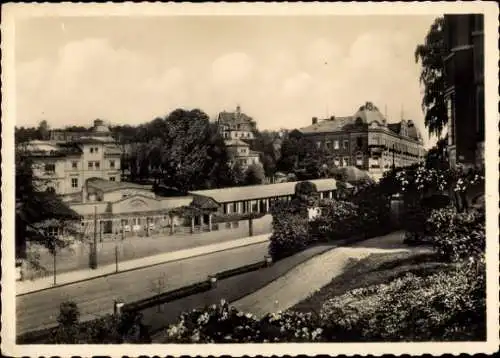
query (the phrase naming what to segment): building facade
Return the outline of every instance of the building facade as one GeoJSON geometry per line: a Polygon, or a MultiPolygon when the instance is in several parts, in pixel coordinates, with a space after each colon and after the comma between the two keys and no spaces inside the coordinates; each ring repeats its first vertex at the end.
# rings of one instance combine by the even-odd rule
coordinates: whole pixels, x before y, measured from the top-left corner
{"type": "Polygon", "coordinates": [[[91,178],[99,178],[111,181],[120,181],[120,165],[121,151],[109,133],[109,129],[103,125],[102,121],[96,120],[93,127],[85,136],[73,137],[71,141],[58,141],[54,140],[44,141],[32,141],[25,146],[24,155],[28,156],[33,162],[33,173],[42,184],[42,190],[52,191],[62,196],[63,200],[72,201],[83,201],[82,191],[87,180],[91,178]]]}
{"type": "Polygon", "coordinates": [[[232,166],[238,164],[241,168],[245,169],[249,166],[255,164],[260,164],[259,153],[251,150],[249,144],[241,140],[235,139],[230,140],[226,140],[225,143],[229,157],[229,165],[232,166]]]}
{"type": "Polygon", "coordinates": [[[484,16],[472,14],[456,15],[444,15],[445,57],[444,61],[445,71],[445,96],[448,120],[448,158],[452,169],[459,164],[465,167],[484,166],[484,129],[485,124],[484,85],[484,16]]]}
{"type": "Polygon", "coordinates": [[[230,140],[235,139],[251,140],[255,138],[255,133],[257,129],[256,123],[252,118],[245,114],[241,112],[240,106],[237,107],[235,112],[228,112],[224,111],[219,113],[217,120],[217,124],[222,135],[224,139],[230,140]]]}
{"type": "MultiPolygon", "coordinates": [[[[241,220],[240,216],[244,214],[268,214],[273,203],[279,200],[291,200],[295,192],[296,182],[240,187],[193,191],[181,196],[173,196],[165,197],[157,195],[147,186],[123,182],[112,182],[98,178],[87,180],[84,191],[87,199],[83,202],[70,204],[71,209],[82,216],[82,229],[84,236],[91,238],[94,234],[103,239],[140,235],[148,236],[157,233],[190,233],[217,230],[222,228],[215,222],[222,222],[218,218],[225,218],[231,222],[230,217],[234,217],[235,222],[241,220]]],[[[321,199],[335,198],[337,188],[335,179],[319,179],[310,181],[316,185],[321,199]]]]}
{"type": "Polygon", "coordinates": [[[375,180],[379,180],[384,172],[388,171],[393,167],[402,167],[424,161],[425,155],[422,138],[418,129],[412,120],[402,120],[396,123],[389,123],[373,103],[367,102],[357,110],[354,115],[345,117],[332,117],[320,120],[316,117],[312,119],[312,125],[299,129],[303,135],[312,139],[318,147],[323,149],[327,154],[329,163],[335,167],[352,166],[368,171],[375,180]]]}

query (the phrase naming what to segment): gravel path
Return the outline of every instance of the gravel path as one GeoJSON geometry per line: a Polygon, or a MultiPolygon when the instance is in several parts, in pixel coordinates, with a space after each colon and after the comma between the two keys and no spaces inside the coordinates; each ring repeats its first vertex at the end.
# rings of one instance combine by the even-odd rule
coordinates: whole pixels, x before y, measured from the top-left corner
{"type": "Polygon", "coordinates": [[[364,258],[373,253],[384,253],[419,250],[424,251],[429,249],[408,247],[402,244],[402,236],[400,232],[364,241],[350,247],[341,247],[330,250],[296,267],[283,276],[257,291],[231,304],[235,307],[245,312],[250,312],[260,317],[267,313],[286,310],[309,296],[327,284],[335,277],[341,274],[349,260],[358,260],[364,258]]]}

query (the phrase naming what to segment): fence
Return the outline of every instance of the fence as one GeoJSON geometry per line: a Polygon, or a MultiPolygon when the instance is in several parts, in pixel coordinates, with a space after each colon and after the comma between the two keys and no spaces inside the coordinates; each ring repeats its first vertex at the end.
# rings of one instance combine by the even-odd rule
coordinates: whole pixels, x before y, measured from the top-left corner
{"type": "MultiPolygon", "coordinates": [[[[97,236],[96,254],[97,254],[97,266],[113,264],[117,264],[118,268],[120,262],[146,257],[165,252],[170,252],[243,238],[249,236],[270,233],[272,217],[269,215],[258,219],[253,219],[251,227],[248,220],[233,222],[212,224],[213,231],[205,231],[200,228],[192,234],[189,227],[178,231],[173,235],[167,235],[160,233],[148,236],[130,237],[113,235],[102,240],[97,236]]],[[[57,283],[57,274],[72,271],[90,269],[90,256],[93,249],[92,244],[93,240],[87,238],[86,242],[76,243],[66,248],[58,250],[55,257],[44,248],[39,246],[30,246],[28,252],[28,256],[32,257],[39,263],[39,267],[24,264],[23,273],[23,278],[28,280],[51,276],[55,274],[57,283]]]]}

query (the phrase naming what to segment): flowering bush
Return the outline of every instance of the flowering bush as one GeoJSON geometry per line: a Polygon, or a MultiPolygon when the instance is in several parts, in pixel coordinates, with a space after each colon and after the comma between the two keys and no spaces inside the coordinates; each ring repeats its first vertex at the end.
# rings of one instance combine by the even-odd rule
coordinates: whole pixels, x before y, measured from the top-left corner
{"type": "Polygon", "coordinates": [[[164,343],[247,343],[252,342],[257,343],[280,342],[301,342],[318,341],[322,339],[322,330],[319,326],[319,322],[310,314],[291,312],[281,312],[269,314],[260,319],[251,314],[239,311],[223,300],[220,304],[190,311],[182,314],[178,322],[170,326],[166,331],[167,338],[164,343]]]}
{"type": "Polygon", "coordinates": [[[348,238],[360,232],[360,229],[358,213],[358,207],[351,202],[345,201],[338,201],[332,200],[323,204],[326,205],[321,208],[321,215],[311,223],[311,232],[313,236],[323,241],[343,239],[348,238]]]}
{"type": "Polygon", "coordinates": [[[167,342],[186,343],[209,343],[254,342],[259,339],[260,333],[258,319],[251,314],[240,312],[233,307],[229,307],[228,303],[223,300],[219,305],[211,305],[211,306],[186,312],[181,314],[179,322],[171,326],[166,330],[167,342]]]}
{"type": "Polygon", "coordinates": [[[354,290],[325,302],[320,313],[321,318],[324,322],[324,335],[329,340],[358,340],[367,341],[382,340],[409,341],[485,339],[485,273],[483,261],[462,264],[454,271],[440,273],[425,277],[421,277],[411,274],[387,283],[354,290]]]}
{"type": "Polygon", "coordinates": [[[485,231],[485,214],[484,209],[474,209],[465,213],[460,213],[453,207],[447,207],[449,208],[432,211],[426,223],[426,235],[431,238],[431,242],[440,256],[447,260],[454,261],[461,259],[472,257],[481,257],[484,255],[486,242],[485,231]]]}

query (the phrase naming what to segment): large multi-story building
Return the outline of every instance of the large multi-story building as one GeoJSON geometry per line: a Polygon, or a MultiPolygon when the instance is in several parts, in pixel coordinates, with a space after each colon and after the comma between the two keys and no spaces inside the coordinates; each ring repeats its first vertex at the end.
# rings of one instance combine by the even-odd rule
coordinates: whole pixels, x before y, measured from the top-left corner
{"type": "Polygon", "coordinates": [[[105,179],[111,181],[120,181],[120,163],[121,151],[111,136],[108,128],[99,120],[95,120],[93,128],[85,136],[73,137],[71,141],[58,141],[54,140],[44,141],[33,141],[26,144],[24,152],[33,162],[33,175],[41,180],[39,181],[46,191],[52,191],[68,200],[85,200],[82,196],[82,190],[88,179],[95,178],[105,179]]]}
{"type": "Polygon", "coordinates": [[[477,14],[463,14],[458,15],[444,15],[445,57],[444,61],[445,71],[445,92],[448,120],[448,158],[452,168],[459,164],[465,167],[484,166],[484,126],[485,122],[484,87],[484,16],[477,14]]]}
{"type": "Polygon", "coordinates": [[[373,103],[367,102],[357,110],[354,115],[345,117],[332,117],[320,120],[314,116],[311,125],[300,129],[303,135],[312,139],[318,147],[325,150],[330,163],[337,167],[348,166],[355,166],[370,173],[373,178],[377,180],[381,178],[384,172],[389,170],[393,167],[399,167],[408,166],[414,163],[423,161],[425,156],[422,138],[418,129],[412,120],[402,120],[396,123],[388,123],[385,117],[373,103]]]}
{"type": "Polygon", "coordinates": [[[256,122],[252,118],[241,112],[240,106],[237,107],[235,112],[228,112],[224,111],[219,113],[217,120],[217,124],[221,132],[224,139],[236,139],[251,140],[255,138],[256,126],[256,122]]]}

